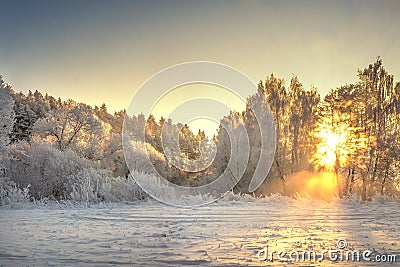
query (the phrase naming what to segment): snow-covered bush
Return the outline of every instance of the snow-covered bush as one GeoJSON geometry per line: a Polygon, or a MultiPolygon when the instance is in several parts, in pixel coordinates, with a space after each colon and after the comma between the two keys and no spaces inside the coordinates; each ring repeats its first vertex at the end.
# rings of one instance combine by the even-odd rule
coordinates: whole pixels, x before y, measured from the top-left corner
{"type": "Polygon", "coordinates": [[[81,171],[76,174],[70,176],[66,185],[66,190],[67,194],[69,193],[72,200],[80,202],[98,202],[104,200],[104,196],[101,196],[101,193],[106,194],[107,198],[111,198],[111,195],[106,191],[110,191],[106,189],[111,187],[107,184],[109,181],[108,177],[109,173],[105,170],[97,170],[93,168],[89,168],[81,171]],[[101,188],[104,187],[104,189],[101,188]]]}
{"type": "Polygon", "coordinates": [[[29,187],[29,192],[32,199],[52,198],[59,199],[69,199],[82,202],[119,201],[133,201],[144,198],[146,196],[130,175],[128,178],[122,177],[113,177],[111,171],[106,169],[99,169],[94,162],[79,156],[74,152],[68,149],[61,151],[50,144],[45,143],[36,142],[30,145],[26,143],[13,146],[10,150],[11,160],[9,175],[9,183],[15,183],[15,189],[7,185],[4,179],[2,193],[4,195],[8,195],[16,193],[17,188],[25,188],[29,187]]]}
{"type": "Polygon", "coordinates": [[[14,206],[26,203],[30,201],[29,186],[22,189],[20,188],[14,183],[10,181],[0,180],[0,206],[3,205],[9,205],[14,206]]]}
{"type": "Polygon", "coordinates": [[[18,148],[14,148],[12,152],[12,162],[10,166],[10,179],[16,183],[20,188],[24,188],[30,185],[30,193],[36,200],[44,197],[54,197],[60,199],[65,197],[65,185],[71,175],[75,174],[84,169],[89,168],[94,164],[78,155],[70,150],[61,151],[53,147],[49,144],[43,143],[44,144],[22,145],[18,148]]]}
{"type": "Polygon", "coordinates": [[[115,198],[119,200],[120,201],[127,201],[131,202],[137,200],[145,198],[147,196],[143,190],[138,186],[134,179],[130,174],[128,178],[122,177],[118,177],[112,178],[112,183],[111,181],[112,188],[111,192],[115,198]]]}
{"type": "Polygon", "coordinates": [[[120,177],[112,177],[110,171],[103,169],[88,168],[90,169],[85,169],[76,174],[70,176],[66,185],[66,191],[72,200],[80,202],[93,202],[95,203],[103,201],[109,202],[120,201],[134,201],[145,197],[144,193],[136,183],[134,179],[130,176],[128,178],[120,177]]]}

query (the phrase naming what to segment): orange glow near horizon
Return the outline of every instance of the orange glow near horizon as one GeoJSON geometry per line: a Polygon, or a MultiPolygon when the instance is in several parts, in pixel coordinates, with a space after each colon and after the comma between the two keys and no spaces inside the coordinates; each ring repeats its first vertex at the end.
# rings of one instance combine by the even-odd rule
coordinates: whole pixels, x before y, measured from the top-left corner
{"type": "Polygon", "coordinates": [[[333,173],[329,172],[323,172],[310,178],[307,184],[307,186],[306,190],[310,192],[311,193],[313,197],[317,197],[324,200],[329,201],[333,200],[331,199],[336,196],[338,186],[336,177],[333,173]]]}
{"type": "Polygon", "coordinates": [[[338,125],[332,126],[327,119],[319,125],[315,133],[315,137],[320,141],[317,144],[316,151],[311,160],[314,164],[319,173],[314,173],[307,181],[306,191],[311,192],[313,196],[330,202],[337,194],[339,185],[338,182],[338,168],[346,165],[349,152],[345,145],[349,138],[349,132],[345,125],[338,125]]]}

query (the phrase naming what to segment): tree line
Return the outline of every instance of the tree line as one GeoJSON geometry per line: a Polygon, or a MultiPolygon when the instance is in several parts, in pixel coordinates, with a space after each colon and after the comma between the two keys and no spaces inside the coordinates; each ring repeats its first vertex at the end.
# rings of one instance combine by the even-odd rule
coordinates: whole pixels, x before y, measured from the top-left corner
{"type": "MultiPolygon", "coordinates": [[[[333,89],[322,99],[314,86],[307,91],[297,77],[293,76],[287,88],[284,80],[272,74],[258,84],[258,91],[248,97],[246,111],[232,112],[223,118],[217,134],[209,139],[202,130],[194,134],[187,126],[161,117],[158,121],[152,114],[147,118],[142,114],[127,116],[124,110],[110,114],[105,104],[93,107],[70,100],[62,100],[39,92],[17,93],[0,78],[0,151],[0,185],[3,199],[10,194],[10,188],[29,188],[30,196],[36,199],[47,197],[59,199],[82,198],[82,194],[90,192],[94,199],[126,199],[130,192],[120,193],[125,182],[135,184],[125,163],[122,147],[122,135],[124,119],[137,142],[134,146],[138,153],[135,169],[143,173],[151,172],[144,160],[145,154],[149,155],[157,171],[174,183],[182,185],[197,186],[208,183],[224,172],[230,158],[231,140],[222,125],[230,125],[234,128],[241,124],[245,126],[250,142],[250,155],[243,178],[233,190],[248,194],[248,185],[259,163],[261,135],[253,109],[257,109],[262,114],[266,114],[269,108],[275,120],[276,136],[276,148],[271,170],[267,173],[265,183],[254,193],[259,194],[279,193],[289,195],[295,191],[287,181],[291,175],[302,171],[334,173],[337,180],[337,193],[339,197],[355,195],[364,201],[376,194],[399,197],[400,184],[400,82],[394,83],[394,77],[384,69],[381,58],[363,69],[358,70],[358,82],[333,89]],[[211,164],[202,171],[185,171],[171,164],[171,157],[182,165],[195,163],[203,155],[207,159],[216,156],[211,164]],[[178,137],[179,147],[165,153],[163,143],[178,137]],[[95,176],[97,180],[90,182],[95,176]]],[[[135,196],[143,197],[133,185],[135,196]]]]}

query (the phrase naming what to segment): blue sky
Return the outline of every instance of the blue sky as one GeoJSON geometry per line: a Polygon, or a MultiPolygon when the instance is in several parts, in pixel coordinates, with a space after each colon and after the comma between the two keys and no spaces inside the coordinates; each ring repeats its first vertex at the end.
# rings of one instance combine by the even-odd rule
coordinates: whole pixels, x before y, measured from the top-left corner
{"type": "Polygon", "coordinates": [[[356,80],[356,71],[374,61],[377,56],[381,56],[387,69],[399,80],[400,74],[400,1],[200,1],[39,1],[1,1],[0,33],[0,75],[18,91],[39,90],[64,99],[69,98],[95,105],[106,103],[112,111],[126,108],[133,93],[151,75],[169,66],[187,61],[200,60],[214,61],[229,65],[243,72],[256,82],[272,73],[287,80],[288,84],[292,74],[296,74],[307,89],[314,84],[322,94],[333,88],[356,80]]]}

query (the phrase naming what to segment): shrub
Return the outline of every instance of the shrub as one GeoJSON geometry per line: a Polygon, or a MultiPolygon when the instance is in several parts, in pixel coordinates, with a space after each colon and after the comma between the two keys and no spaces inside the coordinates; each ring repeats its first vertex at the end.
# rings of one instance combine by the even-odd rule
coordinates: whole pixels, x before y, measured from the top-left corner
{"type": "Polygon", "coordinates": [[[36,144],[29,146],[25,144],[17,150],[12,151],[13,157],[10,166],[10,179],[16,183],[20,188],[24,188],[30,185],[30,193],[36,200],[44,197],[54,197],[58,199],[65,197],[65,186],[70,176],[92,166],[93,164],[70,150],[61,151],[48,144],[36,144]]]}
{"type": "Polygon", "coordinates": [[[144,193],[130,175],[128,178],[120,177],[112,177],[110,171],[103,169],[88,168],[90,169],[85,169],[76,174],[70,176],[66,187],[66,191],[71,199],[72,200],[80,202],[93,202],[95,203],[103,201],[111,202],[118,201],[134,201],[145,197],[144,193]]]}

